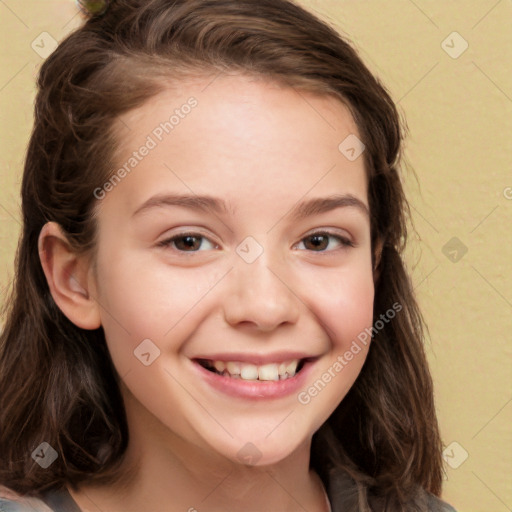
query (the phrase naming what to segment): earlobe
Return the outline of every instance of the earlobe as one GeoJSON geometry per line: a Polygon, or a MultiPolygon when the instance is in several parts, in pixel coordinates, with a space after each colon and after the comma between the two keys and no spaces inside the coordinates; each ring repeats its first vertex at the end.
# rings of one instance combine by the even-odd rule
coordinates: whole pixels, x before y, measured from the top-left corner
{"type": "Polygon", "coordinates": [[[87,329],[95,329],[101,326],[100,312],[98,304],[94,298],[92,284],[89,277],[90,273],[90,266],[88,261],[82,256],[73,251],[67,239],[59,225],[54,222],[48,222],[41,230],[38,241],[38,248],[40,260],[52,297],[59,308],[68,319],[80,328],[87,329]]]}

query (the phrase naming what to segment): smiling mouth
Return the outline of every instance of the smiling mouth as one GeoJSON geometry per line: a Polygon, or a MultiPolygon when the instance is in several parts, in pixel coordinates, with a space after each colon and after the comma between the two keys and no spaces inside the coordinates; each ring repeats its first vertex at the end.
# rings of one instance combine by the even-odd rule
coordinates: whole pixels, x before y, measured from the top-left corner
{"type": "Polygon", "coordinates": [[[215,361],[207,359],[197,359],[196,362],[208,371],[229,378],[255,382],[262,381],[278,381],[290,379],[296,376],[302,369],[305,363],[309,359],[295,359],[279,363],[274,363],[259,365],[235,361],[215,361]]]}

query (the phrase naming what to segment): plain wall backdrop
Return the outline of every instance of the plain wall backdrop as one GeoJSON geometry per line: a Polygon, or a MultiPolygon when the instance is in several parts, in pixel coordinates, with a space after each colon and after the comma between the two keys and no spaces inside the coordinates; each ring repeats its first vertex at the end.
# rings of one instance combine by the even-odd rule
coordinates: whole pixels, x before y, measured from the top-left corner
{"type": "MultiPolygon", "coordinates": [[[[512,261],[512,4],[511,0],[481,0],[446,2],[442,0],[301,0],[301,4],[317,13],[351,40],[368,66],[382,80],[407,120],[409,131],[405,155],[404,179],[411,203],[416,233],[412,232],[407,258],[418,298],[430,330],[427,349],[436,388],[436,402],[445,450],[445,481],[443,497],[460,512],[504,512],[512,510],[512,274],[509,267],[512,261]]],[[[13,275],[13,264],[20,226],[19,189],[25,151],[32,124],[32,108],[37,70],[54,45],[82,21],[74,0],[0,0],[1,45],[0,90],[1,137],[0,142],[0,289],[2,302],[13,275]]]]}

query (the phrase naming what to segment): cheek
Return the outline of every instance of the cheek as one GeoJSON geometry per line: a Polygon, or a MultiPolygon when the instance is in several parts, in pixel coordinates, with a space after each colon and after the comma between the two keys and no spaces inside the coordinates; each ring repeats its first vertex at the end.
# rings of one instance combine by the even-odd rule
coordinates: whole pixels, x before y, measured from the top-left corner
{"type": "Polygon", "coordinates": [[[298,402],[308,410],[311,406],[320,412],[315,416],[312,429],[318,429],[344,398],[358,377],[364,364],[370,346],[373,317],[374,286],[372,273],[363,267],[360,272],[354,269],[350,272],[340,272],[323,281],[323,286],[318,286],[315,293],[311,294],[309,304],[328,337],[326,350],[327,354],[312,376],[309,387],[303,389],[298,396],[298,402]]]}
{"type": "Polygon", "coordinates": [[[317,286],[311,297],[311,304],[330,338],[333,352],[345,351],[350,344],[359,334],[372,325],[373,317],[374,285],[372,273],[365,269],[335,273],[330,278],[319,281],[324,286],[317,286]]]}
{"type": "Polygon", "coordinates": [[[374,286],[371,265],[361,264],[337,270],[328,276],[318,273],[314,290],[309,297],[308,307],[315,315],[326,335],[325,355],[316,368],[307,386],[302,389],[297,397],[305,414],[313,410],[311,430],[316,431],[329,417],[344,398],[360,374],[368,353],[371,338],[370,334],[373,319],[374,286]]]}
{"type": "Polygon", "coordinates": [[[194,330],[190,320],[198,313],[203,298],[215,283],[217,273],[212,276],[212,271],[197,269],[171,269],[165,265],[157,266],[135,258],[125,258],[118,253],[117,264],[99,275],[98,301],[101,305],[103,326],[110,352],[120,374],[138,366],[134,353],[142,342],[149,339],[155,345],[152,349],[155,354],[171,351],[179,351],[181,345],[194,330]]]}

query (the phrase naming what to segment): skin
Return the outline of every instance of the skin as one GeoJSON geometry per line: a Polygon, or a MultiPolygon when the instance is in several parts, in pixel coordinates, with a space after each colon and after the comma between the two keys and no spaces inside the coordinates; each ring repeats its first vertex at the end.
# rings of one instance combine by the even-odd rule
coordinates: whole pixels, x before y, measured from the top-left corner
{"type": "Polygon", "coordinates": [[[247,76],[226,76],[198,79],[168,89],[119,119],[118,130],[122,143],[116,157],[120,167],[170,113],[193,95],[199,103],[126,177],[98,202],[98,243],[93,262],[71,252],[57,224],[47,223],[40,236],[41,259],[54,299],[67,317],[86,330],[103,325],[109,350],[120,378],[131,438],[123,466],[135,471],[127,488],[82,486],[71,494],[83,510],[134,511],[142,510],[169,511],[295,510],[325,511],[325,500],[319,477],[309,469],[311,436],[331,414],[359,375],[369,347],[365,347],[306,405],[300,403],[296,393],[280,398],[253,400],[229,396],[209,386],[193,372],[191,359],[200,354],[225,353],[268,354],[294,350],[317,358],[301,391],[308,389],[345,353],[359,333],[372,325],[374,290],[369,219],[362,207],[346,206],[295,221],[288,212],[298,203],[312,198],[351,194],[368,208],[367,186],[363,157],[350,162],[337,147],[350,134],[360,135],[348,109],[334,97],[303,92],[247,76]],[[229,202],[228,211],[214,214],[178,206],[158,206],[133,214],[152,196],[165,193],[211,195],[229,202]],[[188,231],[200,232],[199,251],[179,250],[177,245],[159,246],[159,242],[188,231]],[[161,351],[159,356],[147,367],[134,356],[134,350],[147,338],[161,351]],[[264,251],[254,262],[248,264],[235,250],[250,235],[264,251]],[[251,465],[244,464],[237,455],[250,441],[260,452],[251,465]],[[311,242],[310,234],[327,230],[333,233],[318,250],[311,242]],[[343,246],[336,236],[347,238],[354,246],[343,246]]]}

